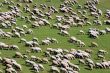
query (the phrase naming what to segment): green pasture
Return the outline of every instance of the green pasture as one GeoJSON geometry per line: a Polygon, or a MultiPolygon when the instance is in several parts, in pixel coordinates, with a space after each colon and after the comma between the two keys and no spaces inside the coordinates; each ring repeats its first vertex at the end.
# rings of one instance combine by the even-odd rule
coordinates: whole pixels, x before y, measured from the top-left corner
{"type": "MultiPolygon", "coordinates": [[[[109,60],[110,60],[110,38],[110,34],[108,34],[100,36],[99,37],[98,39],[92,39],[87,36],[89,35],[77,35],[80,29],[84,30],[86,33],[90,27],[101,29],[105,29],[106,27],[110,27],[110,25],[106,25],[104,24],[103,26],[99,26],[91,25],[93,26],[76,27],[71,27],[69,31],[70,35],[73,36],[74,36],[81,40],[85,42],[86,46],[87,47],[82,48],[78,47],[77,46],[72,44],[68,42],[69,37],[62,36],[58,34],[59,30],[50,28],[49,26],[45,26],[38,28],[31,28],[31,24],[29,24],[22,20],[18,17],[17,20],[17,26],[21,27],[24,24],[28,26],[29,28],[33,29],[33,34],[29,35],[27,35],[21,38],[26,38],[28,40],[32,40],[33,37],[37,37],[39,40],[40,41],[46,38],[47,37],[52,37],[56,38],[59,42],[58,44],[52,44],[48,46],[46,45],[42,45],[40,46],[44,52],[48,47],[55,48],[59,48],[68,49],[68,50],[72,48],[84,50],[85,49],[91,49],[93,50],[92,59],[97,62],[98,61],[100,60],[97,60],[97,56],[96,53],[98,49],[104,49],[108,51],[109,53],[107,54],[106,55],[106,59],[109,60]],[[91,42],[95,42],[99,44],[99,47],[93,48],[89,47],[91,43],[91,42]]],[[[24,46],[24,44],[19,43],[20,38],[18,38],[4,39],[0,37],[0,42],[4,42],[8,44],[15,44],[19,46],[20,50],[18,50],[22,53],[25,53],[25,49],[26,50],[30,48],[24,46]]],[[[54,6],[58,9],[63,0],[51,0],[51,2],[47,2],[47,0],[32,0],[35,1],[31,4],[29,4],[31,9],[32,5],[37,4],[38,8],[41,3],[43,4],[44,3],[49,6],[53,5],[54,6]]],[[[80,65],[79,68],[80,66],[81,70],[80,73],[110,73],[110,69],[93,69],[92,71],[90,70],[84,69],[88,67],[86,66],[80,65]]],[[[100,0],[100,4],[97,7],[101,9],[103,12],[104,13],[105,13],[106,9],[110,9],[110,0],[100,0]]],[[[25,60],[21,59],[14,58],[18,61],[17,62],[21,64],[23,68],[22,72],[19,73],[32,73],[29,66],[28,68],[25,64],[25,60]]],[[[7,51],[8,50],[0,50],[1,54],[0,55],[2,57],[8,57],[13,58],[13,55],[14,57],[16,51],[11,50],[7,51]]],[[[43,64],[45,68],[45,70],[40,72],[41,73],[49,73],[51,62],[48,64],[43,64]]],[[[0,7],[0,12],[3,12],[8,11],[8,5],[4,5],[3,7],[0,7]]],[[[43,52],[41,53],[32,53],[28,56],[33,55],[34,55],[38,57],[43,57],[44,53],[43,52]]],[[[79,4],[83,5],[87,0],[78,0],[79,4]]],[[[23,10],[23,8],[26,4],[25,3],[21,3],[21,5],[20,9],[23,10]]],[[[51,25],[55,23],[55,19],[51,19],[53,20],[49,20],[51,24],[51,25]]],[[[77,9],[77,5],[74,5],[73,8],[73,9],[76,13],[77,9]]],[[[79,61],[75,60],[70,61],[75,64],[78,64],[78,62],[79,61]]],[[[52,16],[55,17],[55,15],[62,15],[65,13],[57,13],[52,16]]],[[[4,68],[5,67],[0,64],[0,70],[3,70],[4,68]]],[[[103,21],[105,19],[107,18],[104,18],[104,15],[103,16],[99,18],[103,21]]],[[[92,22],[93,18],[91,16],[87,16],[90,18],[90,22],[92,22]]],[[[22,13],[22,15],[26,16],[30,14],[27,13],[22,13]]],[[[9,29],[3,29],[5,31],[12,31],[9,29]]],[[[4,0],[0,0],[1,3],[4,0]]],[[[12,1],[16,1],[14,2],[19,3],[15,0],[12,1]]],[[[43,11],[44,12],[47,10],[43,11]]],[[[89,12],[88,13],[89,15],[89,12]]],[[[1,29],[3,28],[0,28],[1,29]]]]}

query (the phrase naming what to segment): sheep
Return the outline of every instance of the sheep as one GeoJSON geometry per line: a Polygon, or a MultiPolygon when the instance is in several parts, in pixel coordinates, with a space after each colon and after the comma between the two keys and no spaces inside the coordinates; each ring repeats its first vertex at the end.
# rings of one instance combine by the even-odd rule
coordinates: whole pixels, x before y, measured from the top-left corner
{"type": "Polygon", "coordinates": [[[47,58],[43,58],[42,61],[44,63],[49,63],[48,59],[47,58]]]}
{"type": "Polygon", "coordinates": [[[0,69],[0,73],[3,73],[2,69],[1,71],[0,69]]]}
{"type": "Polygon", "coordinates": [[[16,67],[14,68],[21,71],[22,69],[21,65],[16,62],[13,62],[13,66],[16,67]]]}
{"type": "Polygon", "coordinates": [[[0,63],[1,63],[3,59],[2,58],[1,56],[0,58],[0,63]]]}
{"type": "Polygon", "coordinates": [[[34,22],[32,25],[32,28],[39,27],[40,27],[39,23],[38,22],[34,22]]]}
{"type": "Polygon", "coordinates": [[[33,32],[33,30],[32,29],[28,29],[26,32],[26,34],[32,34],[33,32]]]}
{"type": "Polygon", "coordinates": [[[95,42],[91,42],[91,47],[98,47],[99,45],[95,42]]]}
{"type": "Polygon", "coordinates": [[[94,61],[88,58],[87,59],[86,57],[85,62],[88,66],[90,64],[91,66],[91,63],[94,67],[95,66],[94,61]]]}
{"type": "Polygon", "coordinates": [[[60,71],[57,67],[53,66],[51,68],[51,72],[55,72],[60,73],[60,71]]]}
{"type": "Polygon", "coordinates": [[[15,58],[23,58],[23,56],[20,52],[16,52],[15,54],[15,58]]]}
{"type": "Polygon", "coordinates": [[[58,33],[64,36],[69,36],[71,35],[67,32],[69,31],[64,30],[60,30],[60,33],[58,33]]]}
{"type": "Polygon", "coordinates": [[[20,33],[16,32],[15,31],[14,36],[20,38],[21,37],[20,33]]]}
{"type": "Polygon", "coordinates": [[[98,50],[97,54],[106,55],[104,54],[109,53],[105,50],[98,50]]]}
{"type": "Polygon", "coordinates": [[[42,70],[44,70],[45,69],[43,65],[42,64],[38,64],[39,68],[42,70]]]}
{"type": "Polygon", "coordinates": [[[42,52],[42,49],[39,47],[31,47],[31,51],[34,52],[42,52]]]}
{"type": "Polygon", "coordinates": [[[68,73],[68,72],[65,68],[61,67],[60,69],[61,73],[68,73]]]}
{"type": "Polygon", "coordinates": [[[12,68],[12,65],[8,64],[6,64],[6,68],[12,68]]]}
{"type": "Polygon", "coordinates": [[[108,27],[106,27],[105,30],[108,34],[110,32],[110,28],[108,27]]]}
{"type": "Polygon", "coordinates": [[[83,59],[79,59],[79,64],[84,64],[85,66],[85,61],[83,59]]]}
{"type": "Polygon", "coordinates": [[[32,55],[30,60],[32,61],[36,61],[37,60],[36,56],[34,56],[32,55]]]}
{"type": "Polygon", "coordinates": [[[50,40],[46,39],[44,40],[42,40],[42,45],[47,45],[51,44],[50,40]]]}
{"type": "Polygon", "coordinates": [[[19,50],[19,47],[16,45],[9,45],[10,49],[17,50],[19,50]]]}
{"type": "Polygon", "coordinates": [[[86,33],[82,30],[80,30],[79,33],[80,34],[84,35],[86,33]]]}
{"type": "Polygon", "coordinates": [[[79,66],[72,63],[69,63],[69,66],[73,68],[73,70],[77,71],[81,71],[80,70],[79,66]]]}
{"type": "Polygon", "coordinates": [[[64,58],[68,59],[69,60],[75,59],[74,55],[70,54],[66,54],[65,56],[64,54],[64,58]]]}
{"type": "Polygon", "coordinates": [[[23,43],[27,41],[25,40],[27,39],[21,38],[19,42],[19,43],[23,43]]]}
{"type": "Polygon", "coordinates": [[[106,58],[102,55],[97,55],[99,59],[103,59],[106,58]]]}
{"type": "Polygon", "coordinates": [[[6,73],[8,72],[9,73],[13,73],[13,72],[17,73],[17,71],[13,68],[8,68],[7,70],[6,68],[6,73]]]}

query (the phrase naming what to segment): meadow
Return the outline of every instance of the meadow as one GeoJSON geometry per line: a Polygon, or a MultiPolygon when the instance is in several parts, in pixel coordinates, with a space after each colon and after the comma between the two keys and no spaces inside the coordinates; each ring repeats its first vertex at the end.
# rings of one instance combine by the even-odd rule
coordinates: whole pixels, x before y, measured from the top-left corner
{"type": "MultiPolygon", "coordinates": [[[[110,60],[110,34],[103,35],[99,36],[100,37],[96,39],[92,39],[87,36],[89,35],[78,35],[76,34],[80,31],[78,30],[85,30],[83,31],[87,32],[89,28],[93,28],[104,29],[107,27],[110,27],[110,25],[107,25],[103,24],[103,26],[99,26],[91,25],[93,26],[76,27],[71,27],[69,31],[70,35],[73,36],[78,37],[76,38],[80,39],[85,42],[86,46],[86,47],[81,48],[68,42],[69,37],[62,36],[58,34],[59,30],[55,29],[51,29],[47,24],[47,26],[43,26],[39,28],[32,28],[33,29],[33,33],[30,35],[24,36],[22,37],[28,40],[32,40],[33,37],[37,37],[41,43],[41,40],[47,37],[52,37],[56,38],[59,42],[58,44],[52,44],[48,46],[49,45],[40,45],[40,46],[44,52],[48,47],[55,48],[59,48],[68,49],[68,50],[72,48],[84,50],[87,49],[91,49],[93,50],[92,59],[92,60],[96,61],[100,61],[96,59],[97,57],[96,53],[99,49],[103,49],[109,52],[108,53],[107,55],[106,53],[106,59],[109,60],[110,60]],[[91,43],[91,42],[95,42],[99,44],[99,46],[94,48],[89,47],[91,43]]],[[[25,50],[29,48],[27,47],[25,47],[24,44],[19,43],[20,38],[14,38],[4,39],[0,37],[0,42],[4,42],[10,44],[15,44],[19,46],[20,50],[18,50],[22,53],[25,53],[25,50]]],[[[31,9],[32,5],[37,4],[38,7],[39,5],[44,3],[49,6],[53,5],[54,6],[58,9],[63,0],[51,0],[51,2],[49,2],[45,0],[32,0],[35,1],[31,4],[29,4],[31,9]]],[[[84,69],[87,67],[83,65],[79,65],[80,69],[81,69],[80,73],[110,73],[110,69],[96,69],[90,70],[84,69]]],[[[97,7],[101,9],[105,14],[106,9],[110,9],[110,0],[100,0],[100,2],[98,6],[97,7]]],[[[32,73],[30,69],[30,68],[25,65],[25,61],[22,59],[14,58],[14,59],[18,61],[17,62],[21,64],[23,68],[22,72],[19,73],[32,73]]],[[[14,55],[15,55],[15,51],[10,50],[6,51],[8,50],[0,50],[1,54],[0,55],[2,57],[8,57],[13,58],[14,55]]],[[[17,26],[21,27],[24,24],[31,28],[31,25],[32,24],[29,24],[22,20],[18,17],[17,20],[17,26]]],[[[44,71],[40,71],[40,73],[49,73],[51,62],[48,64],[43,64],[45,68],[45,70],[44,71]]],[[[0,12],[4,12],[8,11],[8,6],[6,5],[2,6],[4,7],[0,7],[0,12]]],[[[34,55],[38,57],[43,57],[44,53],[43,52],[41,53],[33,53],[29,54],[29,56],[34,55]]],[[[78,1],[80,5],[84,5],[84,3],[88,0],[78,0],[78,1]]],[[[55,23],[55,19],[50,19],[49,21],[51,24],[52,26],[55,23]]],[[[20,9],[22,10],[25,5],[25,3],[21,3],[21,5],[20,9]]],[[[77,64],[78,64],[78,61],[76,60],[71,60],[72,63],[77,64]]],[[[73,5],[73,10],[76,11],[77,11],[77,5],[75,5],[74,7],[73,5]]],[[[0,70],[3,70],[4,68],[4,67],[1,63],[0,65],[0,70]]],[[[52,16],[55,17],[55,15],[65,15],[62,13],[56,13],[56,14],[52,16]]],[[[105,19],[106,19],[103,14],[103,16],[99,18],[103,21],[105,19]]],[[[27,13],[22,13],[22,15],[26,16],[29,14],[27,13]]],[[[87,16],[91,19],[90,22],[92,22],[92,18],[91,16],[87,16]]],[[[5,31],[10,31],[10,29],[3,29],[5,31]]],[[[18,1],[14,0],[13,1],[17,3],[17,2],[18,1]]],[[[0,0],[1,3],[4,0],[0,0]]],[[[1,29],[3,28],[0,28],[1,29]]]]}

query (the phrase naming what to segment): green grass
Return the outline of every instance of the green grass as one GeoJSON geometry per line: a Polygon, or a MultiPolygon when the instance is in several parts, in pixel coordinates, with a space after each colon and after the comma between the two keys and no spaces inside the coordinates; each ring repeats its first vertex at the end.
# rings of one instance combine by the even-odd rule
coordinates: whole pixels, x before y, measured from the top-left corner
{"type": "MultiPolygon", "coordinates": [[[[32,35],[28,35],[22,38],[26,38],[27,40],[31,40],[33,36],[34,37],[38,37],[40,41],[45,38],[48,37],[52,37],[56,38],[59,42],[58,44],[52,44],[49,46],[46,45],[40,46],[43,50],[44,51],[45,51],[47,47],[57,48],[70,49],[72,48],[84,50],[85,49],[89,48],[91,47],[88,47],[92,41],[94,41],[98,43],[99,45],[99,47],[95,48],[91,48],[94,51],[92,55],[92,59],[95,61],[97,61],[96,58],[96,53],[98,49],[104,49],[108,51],[109,52],[106,56],[106,59],[109,60],[110,60],[110,49],[109,51],[110,47],[110,34],[107,34],[99,37],[99,39],[92,39],[87,36],[89,35],[77,35],[77,34],[79,31],[81,29],[85,31],[86,31],[91,27],[102,29],[105,29],[105,27],[110,27],[110,26],[105,25],[101,26],[84,26],[83,28],[79,27],[71,27],[71,29],[69,31],[70,35],[73,36],[78,37],[76,38],[80,39],[86,43],[86,47],[82,48],[80,48],[74,45],[67,42],[68,41],[68,37],[63,37],[65,36],[58,35],[59,30],[55,29],[52,29],[48,26],[44,26],[38,29],[39,28],[33,29],[34,33],[32,35]]],[[[20,47],[20,51],[21,53],[25,53],[25,50],[30,48],[24,46],[24,44],[18,43],[20,39],[21,38],[17,38],[5,39],[0,38],[0,42],[4,42],[8,44],[16,44],[20,47]]],[[[34,0],[34,2],[35,3],[31,4],[30,5],[31,8],[33,4],[37,4],[39,7],[39,4],[44,3],[48,5],[49,6],[53,5],[54,6],[58,9],[58,7],[59,7],[62,0],[53,0],[50,2],[46,2],[46,0],[34,0]]],[[[85,70],[86,66],[80,65],[82,66],[79,66],[81,69],[80,73],[110,73],[110,69],[95,69],[91,71],[89,70],[85,70]]],[[[110,4],[109,6],[110,0],[100,0],[100,4],[98,5],[98,9],[99,7],[104,13],[106,9],[110,9],[110,4]]],[[[20,63],[22,65],[23,69],[24,70],[20,73],[32,73],[29,67],[25,66],[24,60],[22,59],[16,59],[18,63],[20,63]]],[[[0,50],[0,51],[2,54],[0,56],[3,57],[11,57],[12,59],[13,55],[14,57],[15,51],[0,50]]],[[[40,72],[41,73],[49,73],[50,66],[49,66],[51,63],[47,64],[44,64],[45,70],[40,72]]],[[[29,26],[31,25],[24,22],[26,21],[23,21],[18,18],[17,23],[19,27],[20,25],[20,27],[24,24],[29,26]]],[[[43,53],[32,53],[29,55],[34,55],[38,57],[39,55],[39,57],[43,57],[43,53]]],[[[8,5],[4,5],[1,9],[3,11],[8,11],[7,6],[8,5]]],[[[78,0],[81,5],[85,3],[84,2],[87,0],[78,0]]],[[[51,23],[52,24],[56,23],[55,22],[54,18],[53,20],[49,20],[51,23]]],[[[78,63],[77,60],[73,60],[72,62],[76,64],[78,63]]],[[[25,3],[21,4],[23,6],[19,8],[22,9],[24,8],[22,7],[26,4],[25,3]]],[[[4,68],[0,63],[0,69],[4,69],[4,68]]],[[[74,10],[75,12],[76,10],[76,6],[73,6],[74,10]]],[[[9,31],[10,31],[10,29],[4,29],[2,30],[9,31]]],[[[25,16],[29,14],[26,13],[23,13],[25,16]]],[[[106,18],[101,17],[101,21],[102,20],[106,18]]],[[[57,14],[55,15],[61,15],[59,14],[64,15],[61,13],[57,14]]],[[[0,0],[1,3],[3,1],[1,0],[0,0]]],[[[15,1],[17,3],[15,0],[12,1],[15,1]]]]}

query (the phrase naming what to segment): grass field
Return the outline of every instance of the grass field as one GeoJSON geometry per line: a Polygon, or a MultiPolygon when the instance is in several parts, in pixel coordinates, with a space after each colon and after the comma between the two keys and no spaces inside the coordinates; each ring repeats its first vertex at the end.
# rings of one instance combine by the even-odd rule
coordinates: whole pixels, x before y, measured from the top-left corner
{"type": "MultiPolygon", "coordinates": [[[[97,58],[96,54],[97,50],[100,49],[104,49],[108,51],[109,53],[107,54],[106,55],[106,59],[109,60],[110,60],[110,38],[110,34],[108,34],[100,36],[99,37],[98,39],[92,39],[87,36],[89,35],[77,35],[77,34],[79,31],[81,29],[85,31],[87,31],[90,27],[102,29],[105,29],[105,27],[110,27],[110,26],[106,25],[100,26],[93,26],[95,25],[91,26],[77,27],[71,27],[71,29],[69,31],[70,35],[73,36],[77,37],[77,38],[82,40],[83,41],[84,41],[87,46],[83,48],[80,48],[72,44],[68,43],[68,38],[70,37],[65,37],[58,34],[59,30],[55,29],[52,29],[48,26],[44,26],[36,29],[36,28],[34,29],[32,28],[34,32],[33,33],[32,35],[28,35],[22,38],[27,38],[25,39],[30,40],[33,38],[31,37],[35,37],[39,38],[40,41],[45,38],[48,37],[52,37],[56,38],[59,42],[58,44],[52,44],[48,46],[47,45],[43,45],[39,46],[44,50],[42,51],[45,51],[47,47],[58,48],[70,49],[72,48],[79,49],[83,50],[89,48],[91,42],[93,42],[93,41],[98,43],[99,45],[99,47],[95,48],[90,48],[94,51],[92,55],[92,59],[95,61],[99,61],[95,59],[97,58]]],[[[23,53],[24,53],[27,48],[28,50],[28,47],[25,47],[24,44],[18,43],[20,39],[21,38],[17,38],[5,39],[0,38],[0,42],[4,42],[10,44],[15,44],[19,46],[20,48],[20,52],[23,53]]],[[[37,4],[39,7],[39,4],[44,3],[48,5],[48,6],[52,5],[56,7],[57,8],[59,7],[62,2],[62,0],[51,0],[51,2],[47,2],[46,0],[34,0],[34,2],[35,3],[31,4],[30,5],[31,8],[33,4],[37,4]]],[[[81,69],[80,73],[110,73],[110,69],[93,69],[92,71],[90,70],[84,69],[87,67],[85,66],[81,65],[79,66],[81,69]]],[[[101,9],[104,13],[106,9],[110,9],[110,0],[100,0],[100,4],[97,7],[101,9]]],[[[26,66],[24,62],[26,62],[22,59],[20,59],[14,58],[18,61],[17,62],[21,64],[23,68],[23,71],[20,73],[32,73],[30,69],[29,71],[30,68],[26,66]]],[[[14,54],[15,56],[15,51],[0,50],[0,51],[2,54],[0,56],[3,57],[9,57],[13,58],[14,54]]],[[[28,24],[24,21],[23,21],[19,18],[17,18],[17,24],[19,25],[16,25],[21,27],[23,24],[28,25],[29,28],[31,26],[31,24],[28,24]]],[[[40,72],[41,73],[49,73],[50,66],[49,66],[51,63],[47,64],[44,64],[45,70],[40,72]]],[[[2,6],[4,7],[0,7],[0,12],[4,11],[8,11],[7,6],[7,5],[2,6]]],[[[32,53],[29,55],[34,55],[38,57],[42,57],[43,53],[32,53]]],[[[88,0],[78,0],[78,2],[82,5],[83,5],[85,1],[86,1],[88,0]]],[[[49,20],[51,24],[51,25],[55,23],[55,20],[53,19],[51,20],[49,20]]],[[[71,61],[75,64],[78,64],[77,60],[73,60],[71,61]]],[[[5,67],[0,64],[0,70],[3,70],[4,68],[5,67]]],[[[26,3],[22,3],[20,9],[23,9],[23,7],[25,4],[26,3]]],[[[76,11],[76,9],[77,5],[75,6],[73,6],[74,11],[76,11]]],[[[29,15],[27,13],[23,13],[24,17],[25,16],[29,15]]],[[[103,18],[103,15],[100,19],[103,21],[106,18],[103,18]]],[[[10,31],[10,29],[2,29],[5,31],[10,31]]],[[[55,15],[59,15],[63,13],[58,13],[55,15]]],[[[92,17],[89,16],[91,19],[92,22],[92,17]]],[[[3,1],[1,0],[0,0],[1,3],[3,1]]],[[[17,4],[16,0],[12,0],[15,1],[17,4]]],[[[53,16],[54,18],[54,15],[53,16]]]]}

